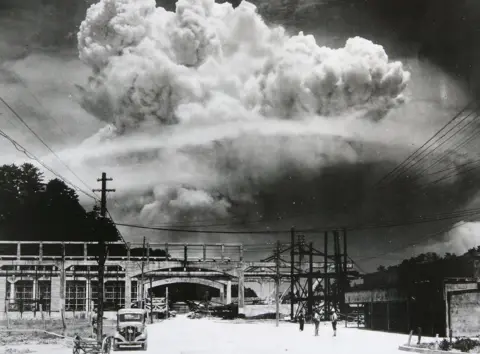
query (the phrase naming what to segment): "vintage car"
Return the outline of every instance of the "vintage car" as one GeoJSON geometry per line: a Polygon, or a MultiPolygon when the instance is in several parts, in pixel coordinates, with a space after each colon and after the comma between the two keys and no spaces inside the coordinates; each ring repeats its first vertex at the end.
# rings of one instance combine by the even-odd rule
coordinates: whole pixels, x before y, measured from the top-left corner
{"type": "Polygon", "coordinates": [[[146,325],[147,311],[142,309],[120,309],[117,313],[117,322],[115,334],[113,340],[113,350],[118,350],[122,348],[139,348],[143,350],[147,350],[147,340],[148,338],[146,325]]]}

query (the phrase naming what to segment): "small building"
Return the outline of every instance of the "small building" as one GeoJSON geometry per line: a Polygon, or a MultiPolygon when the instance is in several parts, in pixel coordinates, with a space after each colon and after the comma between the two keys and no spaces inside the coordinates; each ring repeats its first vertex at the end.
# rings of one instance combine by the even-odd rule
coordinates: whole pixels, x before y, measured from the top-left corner
{"type": "Polygon", "coordinates": [[[479,262],[475,254],[467,254],[460,257],[453,257],[423,262],[413,262],[405,261],[400,265],[381,271],[365,275],[363,284],[351,290],[345,294],[345,302],[351,306],[360,306],[363,310],[365,325],[367,329],[408,333],[411,329],[416,333],[419,326],[422,330],[422,334],[432,336],[438,334],[445,337],[450,335],[457,336],[476,335],[480,334],[480,316],[475,315],[480,309],[480,292],[477,282],[480,275],[479,262]]]}

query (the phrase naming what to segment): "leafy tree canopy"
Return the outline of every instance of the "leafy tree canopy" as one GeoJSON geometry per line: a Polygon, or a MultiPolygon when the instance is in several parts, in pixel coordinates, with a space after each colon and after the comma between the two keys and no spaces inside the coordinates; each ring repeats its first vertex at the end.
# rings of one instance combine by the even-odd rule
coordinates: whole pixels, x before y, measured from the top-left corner
{"type": "Polygon", "coordinates": [[[32,164],[26,163],[20,166],[14,165],[6,165],[0,166],[0,239],[9,240],[78,241],[95,241],[103,237],[108,241],[113,241],[118,239],[117,229],[110,219],[103,220],[100,216],[97,208],[88,212],[80,205],[78,196],[74,190],[65,184],[62,180],[56,179],[45,181],[43,173],[32,164]]]}

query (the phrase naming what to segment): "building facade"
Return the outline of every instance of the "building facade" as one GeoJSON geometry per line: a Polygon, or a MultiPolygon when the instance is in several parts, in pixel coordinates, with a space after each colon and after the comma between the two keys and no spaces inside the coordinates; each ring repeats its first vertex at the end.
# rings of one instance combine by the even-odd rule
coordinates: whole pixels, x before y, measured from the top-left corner
{"type": "MultiPolygon", "coordinates": [[[[98,263],[95,256],[94,244],[88,243],[21,242],[17,243],[2,241],[0,249],[0,309],[5,313],[15,315],[47,313],[54,317],[64,311],[66,316],[94,311],[98,304],[98,263]],[[12,243],[17,251],[12,254],[12,243]],[[51,246],[60,246],[54,250],[51,246]]],[[[150,256],[150,244],[142,256],[132,256],[129,248],[125,248],[125,253],[110,255],[105,265],[104,290],[104,311],[114,311],[129,306],[140,298],[143,293],[146,297],[150,288],[179,283],[188,283],[201,284],[213,288],[223,303],[230,303],[232,283],[238,285],[238,301],[240,314],[244,306],[244,279],[243,270],[252,265],[252,262],[243,262],[242,245],[185,245],[171,244],[163,246],[170,250],[165,252],[166,256],[150,256]],[[234,247],[237,251],[237,258],[231,259],[232,252],[227,253],[227,247],[234,247]]]]}
{"type": "Polygon", "coordinates": [[[416,334],[420,328],[424,335],[435,336],[464,335],[468,333],[480,334],[480,321],[464,320],[459,319],[458,313],[469,307],[480,307],[480,294],[478,289],[479,265],[476,255],[466,255],[422,263],[411,263],[405,262],[400,266],[365,275],[363,285],[346,293],[346,302],[353,306],[360,306],[363,310],[366,328],[377,330],[409,333],[412,329],[416,334]]]}

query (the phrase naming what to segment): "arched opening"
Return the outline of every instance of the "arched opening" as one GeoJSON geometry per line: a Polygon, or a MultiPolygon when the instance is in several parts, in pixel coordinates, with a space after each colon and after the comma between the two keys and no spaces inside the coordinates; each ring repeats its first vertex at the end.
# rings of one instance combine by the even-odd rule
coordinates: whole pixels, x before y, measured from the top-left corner
{"type": "Polygon", "coordinates": [[[180,277],[176,278],[168,278],[154,281],[151,285],[146,283],[146,292],[154,298],[166,298],[168,290],[168,296],[170,308],[180,313],[188,312],[191,308],[192,304],[198,304],[207,301],[211,303],[223,304],[224,300],[224,284],[220,282],[201,278],[185,278],[180,277]]]}

